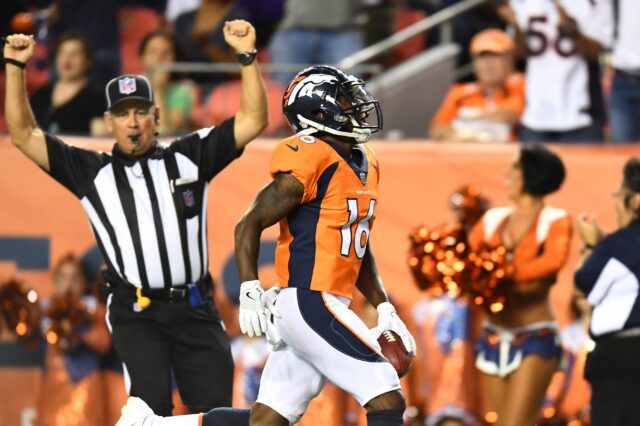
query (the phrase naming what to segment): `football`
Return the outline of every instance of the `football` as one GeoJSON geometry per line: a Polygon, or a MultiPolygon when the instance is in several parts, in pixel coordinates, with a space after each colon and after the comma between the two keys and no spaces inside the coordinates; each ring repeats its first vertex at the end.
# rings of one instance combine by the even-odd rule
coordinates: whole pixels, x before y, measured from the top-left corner
{"type": "Polygon", "coordinates": [[[382,352],[382,353],[392,365],[395,369],[399,377],[401,378],[407,374],[411,368],[414,357],[408,352],[399,335],[393,331],[387,330],[382,333],[378,339],[382,352]]]}

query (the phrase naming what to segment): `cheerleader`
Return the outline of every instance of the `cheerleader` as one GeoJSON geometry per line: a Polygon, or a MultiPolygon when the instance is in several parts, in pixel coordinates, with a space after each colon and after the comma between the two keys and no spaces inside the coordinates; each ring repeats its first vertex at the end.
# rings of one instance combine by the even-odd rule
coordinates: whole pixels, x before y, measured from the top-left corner
{"type": "Polygon", "coordinates": [[[559,189],[565,178],[564,165],[558,156],[541,145],[522,145],[507,175],[506,190],[512,206],[489,209],[474,227],[469,237],[470,248],[474,251],[491,250],[503,246],[513,270],[513,282],[507,294],[507,302],[494,311],[485,322],[483,332],[476,347],[476,367],[484,374],[491,402],[498,415],[498,426],[533,426],[548,385],[559,364],[561,352],[555,319],[549,301],[549,291],[568,256],[571,234],[571,221],[566,211],[545,204],[544,198],[559,189]]]}

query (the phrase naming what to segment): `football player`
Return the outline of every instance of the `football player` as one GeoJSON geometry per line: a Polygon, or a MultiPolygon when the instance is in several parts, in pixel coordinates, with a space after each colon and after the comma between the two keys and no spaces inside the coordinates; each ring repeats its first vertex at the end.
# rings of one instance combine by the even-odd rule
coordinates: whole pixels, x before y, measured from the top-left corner
{"type": "Polygon", "coordinates": [[[416,352],[413,339],[389,302],[378,274],[369,244],[370,232],[376,217],[380,168],[376,154],[365,142],[382,127],[382,115],[379,103],[365,88],[363,81],[330,66],[314,66],[299,73],[284,93],[283,111],[291,127],[298,133],[280,143],[274,150],[270,168],[274,180],[262,190],[236,227],[236,256],[241,279],[240,322],[242,331],[251,336],[267,332],[267,338],[275,343],[281,338],[284,346],[271,354],[264,369],[258,399],[251,412],[251,425],[287,425],[300,419],[311,399],[319,393],[326,378],[352,395],[367,409],[368,425],[401,425],[405,404],[395,369],[382,356],[376,339],[383,330],[392,329],[400,335],[409,352],[416,352]],[[261,232],[277,222],[280,226],[275,269],[280,290],[273,309],[265,311],[265,300],[257,271],[258,248],[261,232]],[[348,306],[356,287],[378,309],[379,323],[373,334],[348,306]],[[265,326],[269,318],[274,326],[265,326]]]}

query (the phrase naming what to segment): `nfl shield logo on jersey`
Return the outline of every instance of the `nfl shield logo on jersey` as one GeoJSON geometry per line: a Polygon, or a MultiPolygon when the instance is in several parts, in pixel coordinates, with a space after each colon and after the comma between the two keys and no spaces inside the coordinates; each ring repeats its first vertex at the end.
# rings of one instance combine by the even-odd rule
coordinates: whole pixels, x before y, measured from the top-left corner
{"type": "Polygon", "coordinates": [[[188,190],[182,193],[184,202],[187,207],[193,207],[195,204],[195,200],[194,193],[192,190],[188,190]]]}
{"type": "Polygon", "coordinates": [[[363,185],[366,185],[367,181],[367,172],[361,171],[359,174],[360,179],[363,185]]]}
{"type": "Polygon", "coordinates": [[[119,80],[119,90],[121,94],[127,95],[136,91],[136,82],[134,78],[128,77],[122,78],[124,79],[119,80]]]}

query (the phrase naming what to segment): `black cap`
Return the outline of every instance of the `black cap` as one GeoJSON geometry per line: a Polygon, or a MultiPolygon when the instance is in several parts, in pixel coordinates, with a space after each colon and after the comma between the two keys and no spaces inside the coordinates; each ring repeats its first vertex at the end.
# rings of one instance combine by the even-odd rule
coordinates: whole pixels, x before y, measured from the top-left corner
{"type": "Polygon", "coordinates": [[[152,105],[154,104],[153,90],[149,81],[145,76],[139,75],[122,75],[109,81],[106,86],[106,106],[107,110],[112,110],[118,104],[124,101],[132,99],[145,101],[152,105]]]}

